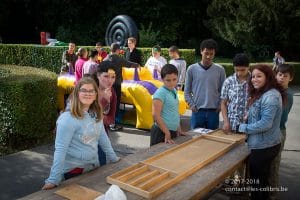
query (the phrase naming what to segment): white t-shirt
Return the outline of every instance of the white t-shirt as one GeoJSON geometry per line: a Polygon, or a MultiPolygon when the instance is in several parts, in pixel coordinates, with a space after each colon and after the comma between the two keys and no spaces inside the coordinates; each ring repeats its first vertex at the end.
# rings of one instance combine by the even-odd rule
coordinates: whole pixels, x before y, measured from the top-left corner
{"type": "Polygon", "coordinates": [[[167,64],[167,60],[164,57],[160,56],[157,58],[156,58],[152,56],[147,60],[147,61],[145,65],[145,66],[152,74],[153,77],[153,74],[155,66],[157,66],[157,69],[158,79],[162,79],[161,78],[160,72],[162,67],[166,64],[167,64]]]}

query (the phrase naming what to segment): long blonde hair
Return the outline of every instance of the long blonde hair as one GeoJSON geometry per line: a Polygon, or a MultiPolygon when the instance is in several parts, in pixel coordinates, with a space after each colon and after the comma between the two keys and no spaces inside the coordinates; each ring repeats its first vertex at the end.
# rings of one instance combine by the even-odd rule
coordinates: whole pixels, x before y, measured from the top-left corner
{"type": "Polygon", "coordinates": [[[92,84],[96,93],[96,97],[95,101],[91,104],[89,108],[89,112],[92,113],[96,114],[96,121],[98,122],[103,118],[102,109],[100,105],[99,106],[98,93],[98,87],[96,83],[92,78],[88,77],[83,77],[77,84],[74,89],[75,90],[71,93],[70,104],[70,111],[72,115],[76,118],[81,119],[83,118],[83,106],[79,99],[79,92],[81,87],[86,84],[92,84]]]}

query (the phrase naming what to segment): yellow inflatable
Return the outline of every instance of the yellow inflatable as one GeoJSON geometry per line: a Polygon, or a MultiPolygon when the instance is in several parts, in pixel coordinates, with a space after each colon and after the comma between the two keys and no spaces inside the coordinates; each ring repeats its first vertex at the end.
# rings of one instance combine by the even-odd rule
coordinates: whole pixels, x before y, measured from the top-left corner
{"type": "MultiPolygon", "coordinates": [[[[123,78],[124,80],[122,84],[122,91],[121,102],[127,104],[131,104],[135,106],[136,110],[136,128],[146,129],[150,129],[153,124],[152,109],[152,96],[156,89],[162,86],[163,84],[161,81],[153,79],[151,73],[148,69],[142,67],[141,70],[137,70],[138,72],[138,77],[136,77],[135,69],[131,68],[123,68],[123,78]],[[139,78],[140,81],[133,81],[136,80],[139,78]]],[[[187,105],[184,99],[183,91],[178,91],[179,103],[179,113],[184,114],[186,110],[187,105]]]]}
{"type": "MultiPolygon", "coordinates": [[[[134,81],[138,78],[134,68],[123,68],[123,78],[122,89],[121,103],[134,105],[136,112],[136,128],[146,129],[150,129],[153,123],[152,110],[152,96],[157,88],[161,87],[164,84],[158,80],[154,80],[150,71],[143,67],[138,71],[138,77],[140,81],[134,81]]],[[[64,74],[59,76],[57,82],[58,91],[57,96],[57,104],[59,110],[63,110],[65,107],[65,96],[70,94],[74,90],[75,75],[64,74]]],[[[186,110],[187,105],[184,99],[184,95],[182,91],[178,91],[179,103],[179,113],[184,114],[186,110]]]]}
{"type": "Polygon", "coordinates": [[[58,88],[57,97],[57,106],[59,110],[63,110],[65,107],[65,96],[71,94],[74,88],[75,76],[73,75],[65,74],[58,76],[57,85],[57,90],[58,88]]]}

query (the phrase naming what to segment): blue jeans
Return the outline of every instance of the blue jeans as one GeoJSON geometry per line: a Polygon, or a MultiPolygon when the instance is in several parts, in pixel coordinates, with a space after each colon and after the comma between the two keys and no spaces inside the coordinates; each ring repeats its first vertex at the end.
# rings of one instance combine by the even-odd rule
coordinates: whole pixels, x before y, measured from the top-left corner
{"type": "Polygon", "coordinates": [[[191,121],[191,129],[200,128],[212,129],[213,130],[218,129],[219,125],[219,112],[217,111],[205,111],[199,110],[196,112],[192,112],[191,121]]]}

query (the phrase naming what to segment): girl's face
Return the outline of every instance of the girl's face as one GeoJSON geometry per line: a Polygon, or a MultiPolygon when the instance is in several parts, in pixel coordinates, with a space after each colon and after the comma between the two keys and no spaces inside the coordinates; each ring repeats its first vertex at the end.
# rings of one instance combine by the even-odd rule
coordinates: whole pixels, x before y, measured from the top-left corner
{"type": "Polygon", "coordinates": [[[83,84],[79,90],[79,100],[83,105],[84,108],[89,108],[89,107],[96,99],[96,95],[97,93],[93,85],[94,84],[84,84],[84,86],[83,84]]]}
{"type": "Polygon", "coordinates": [[[112,69],[108,70],[108,72],[104,72],[99,75],[98,73],[99,86],[100,88],[105,89],[110,88],[112,87],[114,83],[116,78],[116,74],[115,74],[114,70],[110,70],[112,69]]]}
{"type": "Polygon", "coordinates": [[[251,82],[253,85],[255,89],[259,89],[265,86],[266,82],[266,78],[265,74],[261,71],[257,69],[255,69],[252,71],[252,75],[251,82]]]}
{"type": "Polygon", "coordinates": [[[163,81],[164,85],[169,89],[171,90],[175,88],[176,88],[177,84],[178,75],[177,77],[177,75],[172,73],[173,74],[168,74],[164,77],[162,81],[163,81]]]}
{"type": "Polygon", "coordinates": [[[88,56],[88,51],[85,51],[83,54],[83,58],[87,58],[88,56]]]}

